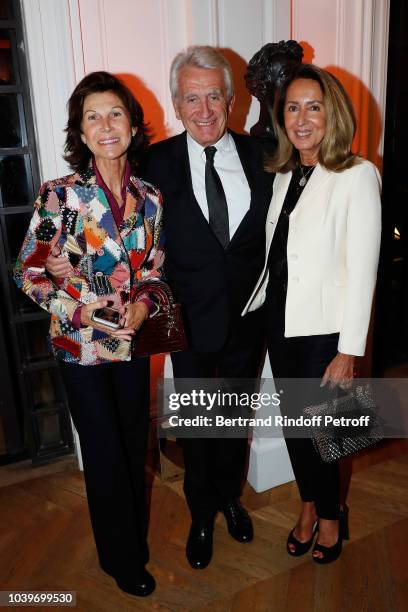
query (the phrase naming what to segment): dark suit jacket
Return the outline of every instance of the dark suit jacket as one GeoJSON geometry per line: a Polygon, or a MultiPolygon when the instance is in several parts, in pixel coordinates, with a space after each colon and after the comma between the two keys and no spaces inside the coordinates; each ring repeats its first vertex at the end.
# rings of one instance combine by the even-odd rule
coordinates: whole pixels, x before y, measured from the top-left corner
{"type": "Polygon", "coordinates": [[[150,146],[143,177],[160,189],[164,198],[165,266],[165,275],[177,298],[183,306],[193,349],[200,352],[211,352],[221,350],[232,327],[239,333],[251,337],[251,328],[260,316],[239,317],[262,269],[265,250],[265,220],[271,197],[273,175],[264,173],[262,151],[258,142],[250,137],[230,132],[235,141],[238,153],[251,190],[250,208],[235,233],[227,249],[223,249],[206,220],[194,195],[188,155],[186,132],[150,146]]]}

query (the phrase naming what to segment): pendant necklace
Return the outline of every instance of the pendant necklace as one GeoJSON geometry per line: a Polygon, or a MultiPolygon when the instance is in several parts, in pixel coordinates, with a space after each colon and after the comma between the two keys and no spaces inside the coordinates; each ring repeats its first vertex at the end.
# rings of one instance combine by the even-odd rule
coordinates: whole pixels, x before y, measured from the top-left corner
{"type": "Polygon", "coordinates": [[[299,186],[303,187],[306,185],[308,176],[311,172],[313,170],[314,166],[310,167],[308,171],[304,175],[303,169],[301,164],[299,167],[301,171],[302,175],[302,176],[298,182],[299,186]]]}

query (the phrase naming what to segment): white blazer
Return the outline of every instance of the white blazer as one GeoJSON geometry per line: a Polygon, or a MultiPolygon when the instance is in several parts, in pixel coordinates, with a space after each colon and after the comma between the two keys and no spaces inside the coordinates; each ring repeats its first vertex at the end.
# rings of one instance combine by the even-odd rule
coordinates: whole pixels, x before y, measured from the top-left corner
{"type": "MultiPolygon", "coordinates": [[[[363,160],[358,164],[340,173],[328,171],[318,163],[290,216],[287,248],[288,282],[285,316],[285,337],[291,337],[335,333],[340,332],[338,352],[359,356],[364,355],[376,280],[380,243],[381,225],[380,176],[376,167],[369,161],[363,160]]],[[[259,308],[265,301],[269,273],[267,265],[270,246],[291,178],[292,172],[276,174],[273,189],[273,195],[266,221],[266,253],[264,267],[251,296],[241,315],[259,308]]]]}

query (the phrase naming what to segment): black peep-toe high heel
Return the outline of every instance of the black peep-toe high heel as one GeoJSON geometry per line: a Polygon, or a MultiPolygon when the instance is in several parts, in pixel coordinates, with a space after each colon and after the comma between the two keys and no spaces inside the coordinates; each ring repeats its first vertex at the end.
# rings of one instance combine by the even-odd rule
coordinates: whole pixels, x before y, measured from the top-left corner
{"type": "Polygon", "coordinates": [[[339,512],[339,529],[338,540],[333,546],[329,547],[324,546],[316,542],[312,552],[318,551],[322,553],[324,557],[318,557],[312,556],[313,560],[314,561],[319,564],[327,564],[333,562],[338,559],[341,553],[343,540],[349,540],[348,511],[348,507],[346,506],[339,512]]]}

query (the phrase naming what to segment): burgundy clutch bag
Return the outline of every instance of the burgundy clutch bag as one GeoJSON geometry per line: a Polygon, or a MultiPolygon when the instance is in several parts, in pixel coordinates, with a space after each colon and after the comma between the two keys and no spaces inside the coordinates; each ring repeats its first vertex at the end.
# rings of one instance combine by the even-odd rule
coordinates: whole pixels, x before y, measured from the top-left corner
{"type": "Polygon", "coordinates": [[[132,354],[139,357],[155,354],[175,352],[188,349],[188,344],[184,328],[180,304],[174,302],[174,298],[170,288],[167,284],[161,281],[153,281],[149,283],[143,283],[140,290],[144,292],[148,292],[154,295],[155,301],[159,308],[159,310],[145,321],[135,336],[132,342],[132,354]]]}

